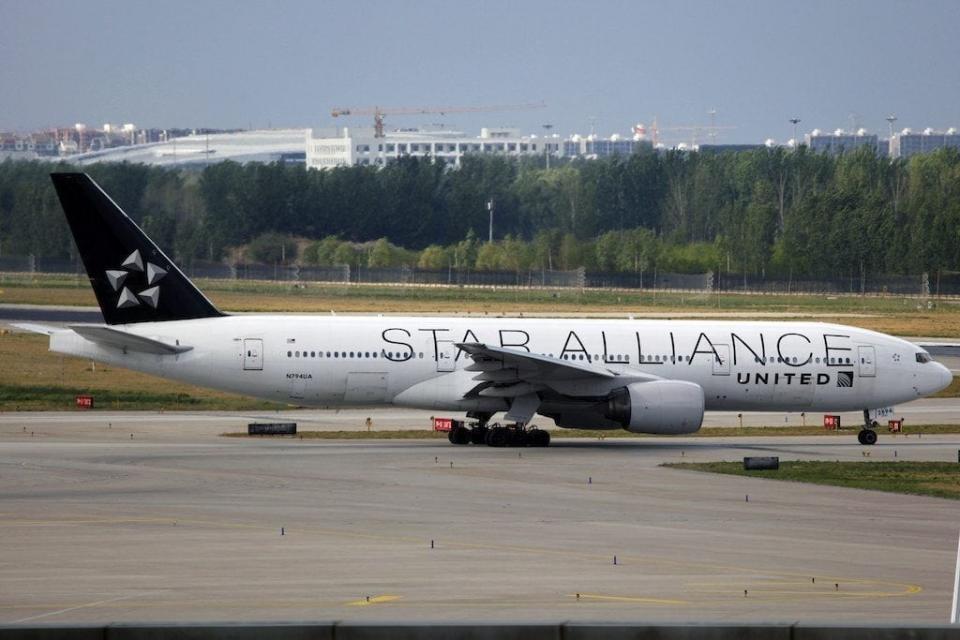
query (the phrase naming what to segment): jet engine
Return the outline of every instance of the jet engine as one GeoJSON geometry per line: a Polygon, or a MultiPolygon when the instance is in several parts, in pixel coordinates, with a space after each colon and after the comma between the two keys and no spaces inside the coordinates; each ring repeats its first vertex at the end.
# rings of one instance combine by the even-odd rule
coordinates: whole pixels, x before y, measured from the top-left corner
{"type": "Polygon", "coordinates": [[[701,426],[704,414],[704,400],[703,389],[695,383],[675,380],[661,380],[663,381],[637,382],[613,391],[608,397],[605,417],[619,424],[630,432],[672,435],[696,432],[701,426]]]}

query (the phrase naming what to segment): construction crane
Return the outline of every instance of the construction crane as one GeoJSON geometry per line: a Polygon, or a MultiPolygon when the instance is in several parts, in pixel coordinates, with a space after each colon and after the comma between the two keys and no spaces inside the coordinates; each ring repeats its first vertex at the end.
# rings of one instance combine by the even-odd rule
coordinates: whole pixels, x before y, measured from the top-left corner
{"type": "Polygon", "coordinates": [[[678,132],[685,133],[689,132],[691,137],[691,146],[696,146],[700,137],[705,131],[710,139],[711,143],[715,142],[718,131],[736,129],[736,126],[720,125],[715,125],[715,111],[707,113],[711,116],[711,123],[707,125],[668,126],[664,127],[659,126],[655,116],[652,125],[648,129],[645,125],[639,124],[634,127],[634,133],[642,135],[646,135],[648,130],[652,133],[653,143],[656,146],[662,142],[661,132],[678,132]]]}
{"type": "Polygon", "coordinates": [[[334,108],[330,114],[335,118],[345,116],[374,116],[375,137],[380,138],[384,137],[384,118],[388,115],[408,115],[464,113],[513,111],[539,109],[547,107],[544,102],[508,105],[476,106],[444,107],[398,107],[394,108],[368,107],[357,108],[353,107],[345,108],[334,108]]]}

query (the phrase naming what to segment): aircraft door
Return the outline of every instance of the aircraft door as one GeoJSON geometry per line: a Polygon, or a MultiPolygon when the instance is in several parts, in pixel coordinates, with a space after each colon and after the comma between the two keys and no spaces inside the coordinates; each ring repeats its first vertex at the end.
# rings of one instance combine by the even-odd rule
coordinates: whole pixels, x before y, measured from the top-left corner
{"type": "Polygon", "coordinates": [[[874,377],[876,374],[876,364],[875,347],[871,346],[865,346],[861,345],[858,349],[859,363],[859,373],[860,377],[874,377]]]}
{"type": "Polygon", "coordinates": [[[730,375],[730,349],[729,345],[719,344],[715,344],[714,348],[717,354],[718,355],[714,357],[712,375],[730,375]]]}
{"type": "Polygon", "coordinates": [[[243,339],[243,370],[263,370],[263,343],[262,339],[243,339]]]}
{"type": "Polygon", "coordinates": [[[453,341],[437,341],[437,357],[436,368],[437,372],[451,372],[455,370],[456,363],[455,358],[457,349],[453,341]]]}

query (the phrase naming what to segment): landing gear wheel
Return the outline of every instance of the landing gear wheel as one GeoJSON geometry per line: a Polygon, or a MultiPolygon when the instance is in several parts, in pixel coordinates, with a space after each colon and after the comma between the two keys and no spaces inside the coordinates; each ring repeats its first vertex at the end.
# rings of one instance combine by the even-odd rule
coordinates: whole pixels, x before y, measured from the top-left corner
{"type": "Polygon", "coordinates": [[[529,443],[528,432],[523,428],[518,427],[508,428],[509,438],[509,442],[508,446],[515,447],[523,447],[528,446],[529,443]]]}
{"type": "Polygon", "coordinates": [[[548,447],[550,440],[550,433],[541,429],[531,429],[528,434],[528,446],[537,447],[548,447]]]}
{"type": "Polygon", "coordinates": [[[504,447],[509,446],[511,440],[509,431],[506,427],[499,426],[491,427],[486,435],[485,442],[488,446],[495,447],[504,447]]]}
{"type": "Polygon", "coordinates": [[[451,443],[457,445],[465,445],[470,443],[470,430],[462,426],[454,426],[448,433],[448,438],[451,443]]]}
{"type": "Polygon", "coordinates": [[[489,431],[489,428],[483,425],[474,427],[470,431],[470,441],[475,445],[485,444],[487,435],[489,431]]]}
{"type": "Polygon", "coordinates": [[[858,436],[858,440],[860,444],[867,445],[872,445],[876,444],[877,440],[877,434],[875,431],[868,429],[864,429],[859,432],[858,436]]]}

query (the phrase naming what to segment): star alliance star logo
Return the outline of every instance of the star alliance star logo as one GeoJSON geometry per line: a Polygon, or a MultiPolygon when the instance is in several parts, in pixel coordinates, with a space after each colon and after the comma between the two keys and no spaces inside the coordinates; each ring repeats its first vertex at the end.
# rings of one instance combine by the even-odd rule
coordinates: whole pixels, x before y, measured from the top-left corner
{"type": "Polygon", "coordinates": [[[135,250],[123,262],[119,270],[106,270],[106,275],[114,291],[118,291],[120,295],[117,304],[117,309],[124,309],[138,306],[142,303],[156,309],[159,301],[160,287],[156,285],[167,273],[168,271],[148,261],[145,266],[139,250],[135,250]],[[144,274],[147,287],[136,293],[124,285],[128,277],[137,273],[144,274]]]}

